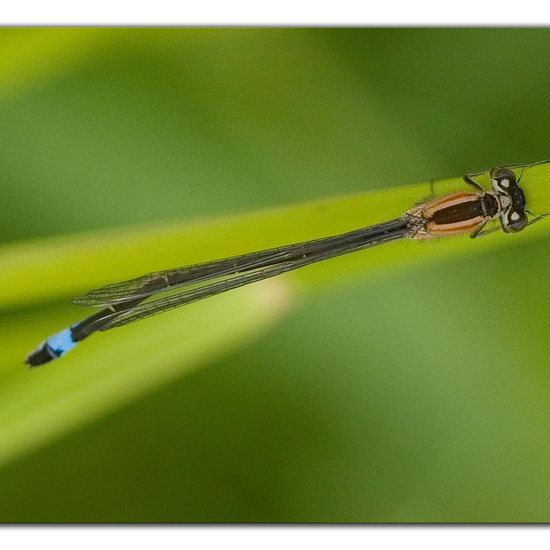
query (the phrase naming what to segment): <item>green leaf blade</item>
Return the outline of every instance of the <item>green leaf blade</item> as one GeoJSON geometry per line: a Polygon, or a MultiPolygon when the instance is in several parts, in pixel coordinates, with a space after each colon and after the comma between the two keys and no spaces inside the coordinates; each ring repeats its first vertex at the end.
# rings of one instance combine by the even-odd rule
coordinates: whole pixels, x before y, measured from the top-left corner
{"type": "MultiPolygon", "coordinates": [[[[87,315],[90,310],[70,306],[69,298],[95,287],[149,272],[340,233],[397,217],[428,194],[430,186],[424,183],[213,220],[121,229],[8,245],[0,249],[0,268],[4,274],[4,291],[0,299],[0,339],[3,399],[0,408],[0,463],[5,463],[108,412],[253,340],[309,293],[353,276],[372,277],[397,270],[413,270],[415,265],[499,249],[549,234],[550,224],[542,222],[528,228],[520,235],[494,234],[486,238],[472,240],[466,237],[419,242],[407,240],[338,258],[191,305],[134,325],[95,335],[59,361],[30,371],[21,365],[25,354],[47,336],[87,315]]],[[[527,170],[522,181],[530,207],[537,212],[550,210],[550,166],[543,165],[527,170]]],[[[464,188],[460,178],[436,183],[438,193],[464,188]]]]}

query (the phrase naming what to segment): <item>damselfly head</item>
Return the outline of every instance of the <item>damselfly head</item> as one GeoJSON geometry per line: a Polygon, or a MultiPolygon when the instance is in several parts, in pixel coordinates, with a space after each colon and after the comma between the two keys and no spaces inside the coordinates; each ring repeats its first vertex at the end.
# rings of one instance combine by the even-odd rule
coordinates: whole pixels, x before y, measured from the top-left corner
{"type": "Polygon", "coordinates": [[[519,185],[515,172],[509,168],[496,168],[491,171],[491,180],[494,191],[498,196],[501,209],[500,219],[503,230],[508,233],[521,231],[528,223],[528,218],[525,209],[526,204],[525,195],[519,185]]]}
{"type": "Polygon", "coordinates": [[[496,168],[491,171],[491,181],[493,188],[496,193],[511,194],[513,190],[518,188],[518,185],[515,173],[511,169],[507,168],[496,168]]]}
{"type": "Polygon", "coordinates": [[[509,232],[513,233],[518,232],[525,228],[528,224],[528,217],[525,211],[516,209],[512,206],[501,214],[501,221],[502,227],[505,232],[509,232]]]}

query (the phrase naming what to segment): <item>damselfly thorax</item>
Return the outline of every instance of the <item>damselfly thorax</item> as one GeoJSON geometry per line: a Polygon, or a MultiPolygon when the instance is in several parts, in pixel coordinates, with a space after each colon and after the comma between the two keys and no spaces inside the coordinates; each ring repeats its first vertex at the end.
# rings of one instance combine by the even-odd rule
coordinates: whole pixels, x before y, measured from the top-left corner
{"type": "Polygon", "coordinates": [[[476,189],[476,192],[461,191],[440,197],[418,205],[408,210],[407,214],[415,221],[417,230],[411,237],[415,239],[423,239],[468,233],[473,237],[481,235],[484,228],[490,220],[498,219],[504,232],[519,232],[528,224],[528,218],[525,209],[525,197],[514,172],[509,168],[494,168],[491,172],[492,191],[486,191],[471,175],[465,176],[464,180],[476,189]]]}

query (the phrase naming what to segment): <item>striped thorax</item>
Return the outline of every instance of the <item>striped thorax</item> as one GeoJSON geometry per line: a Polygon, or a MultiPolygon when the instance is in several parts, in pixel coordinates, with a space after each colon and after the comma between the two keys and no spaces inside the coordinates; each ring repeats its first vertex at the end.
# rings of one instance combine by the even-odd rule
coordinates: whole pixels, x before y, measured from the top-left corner
{"type": "Polygon", "coordinates": [[[412,238],[417,239],[423,239],[468,233],[473,237],[477,236],[482,230],[489,220],[498,219],[504,232],[517,232],[522,230],[528,223],[527,215],[525,211],[525,197],[514,172],[509,168],[495,168],[491,172],[492,191],[486,191],[471,178],[465,180],[476,188],[476,192],[459,191],[415,206],[406,213],[411,217],[418,220],[417,229],[412,238]]]}

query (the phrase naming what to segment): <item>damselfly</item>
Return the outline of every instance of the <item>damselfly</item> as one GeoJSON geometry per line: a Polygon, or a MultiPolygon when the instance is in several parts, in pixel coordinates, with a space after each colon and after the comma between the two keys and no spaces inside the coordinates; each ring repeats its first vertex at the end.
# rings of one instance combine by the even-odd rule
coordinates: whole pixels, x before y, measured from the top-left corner
{"type": "Polygon", "coordinates": [[[486,190],[475,178],[484,172],[468,174],[464,179],[473,190],[456,192],[415,205],[398,218],[338,235],[189,266],[151,273],[134,279],[105,286],[73,300],[76,305],[104,307],[99,312],[51,336],[27,356],[26,363],[36,367],[62,356],[83,340],[95,332],[108,330],[233,289],[341,255],[406,238],[418,240],[469,233],[472,238],[479,237],[497,229],[484,229],[489,220],[498,220],[504,233],[516,233],[547,215],[534,216],[526,207],[525,195],[519,184],[524,169],[532,165],[514,165],[495,168],[490,171],[492,191],[486,190]],[[167,296],[147,301],[158,294],[175,290],[167,296]],[[515,175],[518,168],[523,169],[519,176],[515,175]]]}

